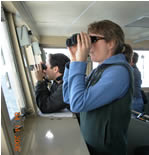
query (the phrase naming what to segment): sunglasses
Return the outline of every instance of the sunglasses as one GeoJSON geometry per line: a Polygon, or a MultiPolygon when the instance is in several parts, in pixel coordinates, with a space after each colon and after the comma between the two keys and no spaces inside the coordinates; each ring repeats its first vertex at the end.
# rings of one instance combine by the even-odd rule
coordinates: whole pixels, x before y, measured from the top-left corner
{"type": "Polygon", "coordinates": [[[99,40],[105,40],[105,38],[104,37],[94,36],[90,36],[91,40],[91,43],[95,43],[99,40]]]}
{"type": "MultiPolygon", "coordinates": [[[[71,36],[71,37],[66,40],[66,45],[67,47],[71,47],[77,44],[77,37],[78,33],[75,34],[71,36]]],[[[91,40],[91,43],[95,43],[99,40],[104,40],[105,38],[104,37],[94,36],[90,36],[91,40]]]]}

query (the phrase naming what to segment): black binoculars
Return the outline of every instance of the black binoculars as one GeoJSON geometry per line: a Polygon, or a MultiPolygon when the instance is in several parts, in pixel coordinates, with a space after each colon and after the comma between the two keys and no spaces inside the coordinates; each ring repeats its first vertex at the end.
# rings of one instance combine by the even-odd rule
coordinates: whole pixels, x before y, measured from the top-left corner
{"type": "MultiPolygon", "coordinates": [[[[41,64],[42,70],[46,70],[47,68],[47,67],[45,64],[41,64]]],[[[29,68],[30,71],[33,71],[34,69],[34,65],[30,65],[29,68]]],[[[37,66],[36,64],[35,66],[37,66]]]]}
{"type": "MultiPolygon", "coordinates": [[[[66,40],[66,46],[69,47],[73,46],[77,44],[77,36],[78,34],[81,35],[79,33],[75,33],[77,34],[74,34],[69,38],[66,40]]],[[[92,36],[90,36],[91,40],[91,43],[94,43],[98,41],[98,40],[105,39],[104,37],[92,36]]]]}
{"type": "Polygon", "coordinates": [[[41,64],[42,70],[46,70],[47,68],[48,67],[44,64],[41,64]]]}

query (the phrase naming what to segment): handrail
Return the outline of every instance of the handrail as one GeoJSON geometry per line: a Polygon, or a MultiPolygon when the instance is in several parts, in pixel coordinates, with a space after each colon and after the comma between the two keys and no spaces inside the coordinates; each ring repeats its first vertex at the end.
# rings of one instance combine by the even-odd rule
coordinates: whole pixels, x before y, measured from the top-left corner
{"type": "Polygon", "coordinates": [[[149,115],[135,111],[136,110],[131,110],[132,113],[137,115],[138,119],[140,117],[142,117],[147,120],[149,120],[149,115]]]}

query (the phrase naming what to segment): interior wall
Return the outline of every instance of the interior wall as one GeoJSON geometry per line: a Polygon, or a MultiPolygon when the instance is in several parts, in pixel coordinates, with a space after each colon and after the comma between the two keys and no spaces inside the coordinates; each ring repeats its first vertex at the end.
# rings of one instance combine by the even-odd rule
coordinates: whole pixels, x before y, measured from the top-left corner
{"type": "Polygon", "coordinates": [[[66,48],[66,41],[67,37],[63,36],[41,36],[40,38],[40,42],[41,46],[46,47],[53,47],[62,48],[66,48]]]}
{"type": "MultiPolygon", "coordinates": [[[[41,46],[46,47],[59,47],[66,48],[66,41],[67,37],[65,36],[40,36],[40,42],[41,46]]],[[[127,43],[131,45],[133,49],[148,50],[149,50],[149,42],[148,40],[137,43],[133,43],[132,41],[128,40],[126,40],[126,44],[127,43]]]]}
{"type": "Polygon", "coordinates": [[[149,52],[149,41],[147,40],[141,42],[135,43],[131,42],[133,41],[128,40],[125,42],[131,45],[133,49],[146,50],[148,50],[149,52]]]}

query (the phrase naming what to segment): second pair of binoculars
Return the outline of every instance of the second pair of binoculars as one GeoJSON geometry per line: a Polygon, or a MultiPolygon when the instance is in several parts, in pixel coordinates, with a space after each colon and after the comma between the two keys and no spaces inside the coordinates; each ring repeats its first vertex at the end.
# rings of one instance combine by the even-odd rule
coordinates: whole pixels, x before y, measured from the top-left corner
{"type": "MultiPolygon", "coordinates": [[[[42,70],[46,70],[47,68],[46,64],[43,63],[41,64],[42,70]]],[[[34,70],[34,66],[37,67],[37,64],[33,65],[30,65],[29,67],[30,71],[34,70]]]]}
{"type": "MultiPolygon", "coordinates": [[[[74,34],[69,38],[66,40],[66,45],[67,47],[71,47],[75,45],[77,45],[77,36],[78,34],[81,35],[79,33],[75,33],[77,34],[74,34]]],[[[98,41],[98,40],[105,39],[104,37],[94,36],[90,36],[91,40],[91,43],[94,43],[98,41]]]]}

